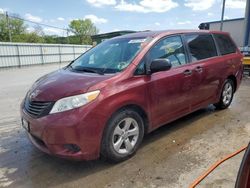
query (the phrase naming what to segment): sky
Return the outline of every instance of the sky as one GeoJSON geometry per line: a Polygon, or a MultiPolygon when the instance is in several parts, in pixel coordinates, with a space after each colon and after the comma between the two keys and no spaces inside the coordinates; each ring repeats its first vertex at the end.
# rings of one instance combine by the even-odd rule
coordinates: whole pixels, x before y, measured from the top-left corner
{"type": "MultiPolygon", "coordinates": [[[[0,0],[0,13],[3,13],[7,11],[11,14],[17,14],[21,17],[31,21],[51,25],[62,28],[67,28],[71,20],[76,19],[83,19],[90,18],[100,31],[99,33],[103,33],[121,30],[137,30],[135,31],[152,30],[179,29],[198,29],[198,25],[203,22],[220,20],[221,14],[222,0],[138,0],[0,0]]],[[[226,0],[225,19],[230,19],[244,17],[246,0],[226,0]]],[[[43,29],[46,34],[55,34],[65,36],[67,31],[44,26],[43,29]]],[[[27,23],[28,30],[33,31],[33,25],[27,23]]]]}

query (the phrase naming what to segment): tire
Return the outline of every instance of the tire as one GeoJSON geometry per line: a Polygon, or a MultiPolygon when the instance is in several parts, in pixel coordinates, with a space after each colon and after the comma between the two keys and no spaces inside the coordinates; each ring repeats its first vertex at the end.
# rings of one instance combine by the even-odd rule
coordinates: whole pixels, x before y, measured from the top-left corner
{"type": "Polygon", "coordinates": [[[220,98],[220,101],[218,103],[214,104],[217,109],[225,109],[229,107],[233,99],[235,88],[234,82],[230,79],[227,79],[224,84],[222,90],[220,98]]]}
{"type": "Polygon", "coordinates": [[[135,154],[138,148],[142,141],[144,134],[144,125],[143,120],[139,113],[131,109],[124,109],[114,114],[108,122],[103,136],[101,149],[101,153],[102,157],[110,162],[120,162],[125,160],[129,158],[135,154]]]}

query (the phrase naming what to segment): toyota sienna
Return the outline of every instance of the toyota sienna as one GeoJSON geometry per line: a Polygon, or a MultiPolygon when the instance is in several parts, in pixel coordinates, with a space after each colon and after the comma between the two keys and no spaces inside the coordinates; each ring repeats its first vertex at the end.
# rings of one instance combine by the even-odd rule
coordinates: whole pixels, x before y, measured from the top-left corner
{"type": "Polygon", "coordinates": [[[140,32],[126,35],[107,40],[89,50],[65,67],[44,76],[37,80],[27,93],[21,105],[22,126],[26,129],[29,138],[34,145],[44,152],[60,157],[81,160],[93,160],[102,156],[112,161],[118,162],[129,158],[136,152],[142,141],[144,135],[159,127],[197,110],[213,104],[220,109],[225,109],[231,104],[234,94],[241,82],[243,69],[242,64],[242,55],[228,33],[215,31],[202,31],[171,30],[167,31],[158,31],[140,32]]]}

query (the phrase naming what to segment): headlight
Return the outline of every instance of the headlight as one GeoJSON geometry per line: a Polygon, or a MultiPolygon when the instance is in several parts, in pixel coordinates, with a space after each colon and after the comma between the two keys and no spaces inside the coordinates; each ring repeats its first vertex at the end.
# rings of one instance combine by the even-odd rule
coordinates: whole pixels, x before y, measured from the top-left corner
{"type": "Polygon", "coordinates": [[[90,92],[83,94],[73,96],[69,97],[63,98],[57,101],[56,102],[53,107],[51,111],[50,110],[50,114],[61,112],[69,110],[80,107],[96,99],[98,96],[100,92],[99,90],[91,92],[90,92]]]}

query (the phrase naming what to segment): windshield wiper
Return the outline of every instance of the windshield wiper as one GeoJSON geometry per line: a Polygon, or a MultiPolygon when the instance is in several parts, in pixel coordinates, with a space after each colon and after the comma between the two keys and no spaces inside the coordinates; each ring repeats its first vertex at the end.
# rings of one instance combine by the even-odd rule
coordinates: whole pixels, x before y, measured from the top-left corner
{"type": "Polygon", "coordinates": [[[85,67],[77,66],[72,70],[79,71],[87,72],[96,73],[102,75],[104,75],[104,72],[101,71],[96,69],[85,67]]]}

